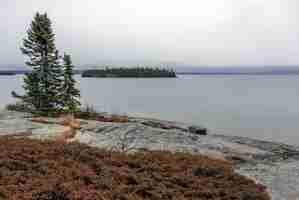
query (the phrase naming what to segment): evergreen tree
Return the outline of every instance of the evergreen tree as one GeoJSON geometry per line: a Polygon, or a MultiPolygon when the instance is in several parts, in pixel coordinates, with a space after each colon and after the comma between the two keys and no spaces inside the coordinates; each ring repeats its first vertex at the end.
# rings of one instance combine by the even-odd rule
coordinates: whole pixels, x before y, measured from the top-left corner
{"type": "Polygon", "coordinates": [[[28,66],[32,69],[30,73],[26,74],[24,80],[24,88],[26,93],[23,99],[25,102],[30,104],[38,111],[46,113],[54,111],[59,103],[59,89],[62,83],[62,70],[59,61],[58,51],[56,50],[55,41],[55,35],[52,29],[52,24],[50,20],[46,14],[41,14],[37,13],[31,23],[30,27],[27,32],[27,37],[23,41],[23,45],[21,48],[22,53],[29,58],[26,64],[28,66]]]}
{"type": "Polygon", "coordinates": [[[24,88],[27,93],[26,98],[24,98],[24,100],[25,102],[30,104],[31,106],[37,110],[40,110],[41,108],[41,101],[40,103],[41,96],[40,96],[41,94],[39,90],[39,81],[37,73],[34,71],[25,76],[24,81],[24,88]]]}
{"type": "Polygon", "coordinates": [[[78,110],[80,105],[81,105],[79,100],[80,96],[80,92],[75,86],[76,82],[73,76],[74,76],[74,72],[73,70],[74,66],[72,65],[71,56],[66,54],[65,53],[63,58],[64,74],[64,80],[62,85],[61,94],[62,106],[66,112],[74,113],[78,110]]]}

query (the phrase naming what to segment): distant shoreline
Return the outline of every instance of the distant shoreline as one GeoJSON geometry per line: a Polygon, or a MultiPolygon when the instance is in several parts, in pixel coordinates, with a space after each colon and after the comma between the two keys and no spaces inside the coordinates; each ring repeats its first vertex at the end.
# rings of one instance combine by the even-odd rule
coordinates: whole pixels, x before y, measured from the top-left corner
{"type": "Polygon", "coordinates": [[[11,76],[18,75],[16,73],[12,72],[0,71],[0,76],[11,76]]]}
{"type": "Polygon", "coordinates": [[[178,75],[249,75],[253,76],[258,75],[256,76],[265,75],[299,75],[299,73],[194,73],[182,72],[180,73],[180,72],[176,74],[178,75]]]}
{"type": "Polygon", "coordinates": [[[176,78],[176,74],[174,70],[163,68],[158,68],[142,67],[128,68],[122,67],[124,68],[114,68],[96,69],[92,69],[86,70],[81,74],[82,78],[176,78]]]}
{"type": "MultiPolygon", "coordinates": [[[[213,75],[223,75],[234,76],[241,75],[260,76],[265,75],[269,76],[273,75],[299,75],[299,72],[256,72],[247,72],[249,73],[243,72],[245,73],[239,72],[241,73],[235,72],[176,72],[177,75],[202,75],[206,76],[213,75]]],[[[27,70],[0,70],[0,76],[6,76],[23,75],[31,71],[27,70]]],[[[85,71],[83,70],[76,70],[74,71],[76,75],[80,75],[85,71]]],[[[138,77],[127,77],[130,78],[140,78],[138,77]]],[[[113,78],[111,77],[102,77],[105,78],[113,78]]],[[[121,78],[119,77],[114,77],[117,78],[121,78]]]]}

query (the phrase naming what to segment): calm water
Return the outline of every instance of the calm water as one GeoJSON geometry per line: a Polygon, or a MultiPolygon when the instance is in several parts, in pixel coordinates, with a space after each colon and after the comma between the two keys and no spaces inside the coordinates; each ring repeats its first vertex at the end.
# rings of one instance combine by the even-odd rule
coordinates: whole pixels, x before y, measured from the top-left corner
{"type": "MultiPolygon", "coordinates": [[[[213,133],[232,135],[245,136],[260,139],[276,141],[291,144],[299,145],[299,76],[197,76],[185,75],[175,79],[82,79],[77,76],[82,95],[82,103],[93,105],[99,110],[120,114],[130,114],[160,118],[164,119],[181,121],[205,126],[213,133]]],[[[11,90],[22,92],[22,76],[14,76],[8,77],[0,76],[0,82],[1,96],[0,100],[2,105],[15,100],[10,97],[11,90]]]]}

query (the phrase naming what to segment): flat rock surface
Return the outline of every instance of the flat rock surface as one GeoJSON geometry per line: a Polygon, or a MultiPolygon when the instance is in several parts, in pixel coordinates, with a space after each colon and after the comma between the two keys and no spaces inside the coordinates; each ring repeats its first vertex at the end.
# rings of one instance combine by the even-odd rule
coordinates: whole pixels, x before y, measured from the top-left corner
{"type": "MultiPolygon", "coordinates": [[[[112,123],[82,120],[81,128],[71,140],[93,146],[110,150],[118,150],[128,152],[154,150],[165,150],[175,152],[186,152],[194,154],[200,153],[213,158],[231,160],[235,165],[236,172],[250,177],[267,186],[273,200],[295,200],[299,198],[299,148],[287,145],[250,139],[248,138],[218,135],[210,135],[204,136],[188,132],[188,125],[179,123],[158,120],[148,119],[139,119],[135,118],[129,123],[112,123]]],[[[0,135],[22,136],[40,139],[51,139],[56,138],[59,133],[62,133],[65,127],[57,124],[58,119],[47,119],[53,123],[47,124],[34,123],[30,121],[30,115],[16,112],[0,111],[0,135]]]]}

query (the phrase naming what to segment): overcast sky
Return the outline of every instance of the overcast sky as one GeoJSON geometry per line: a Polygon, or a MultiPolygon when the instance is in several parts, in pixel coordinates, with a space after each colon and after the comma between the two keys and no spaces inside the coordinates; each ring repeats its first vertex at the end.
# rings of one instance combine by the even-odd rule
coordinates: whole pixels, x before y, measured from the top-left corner
{"type": "Polygon", "coordinates": [[[276,65],[299,65],[299,0],[293,0],[155,0],[22,0],[1,0],[0,15],[1,20],[0,27],[0,51],[1,55],[0,66],[4,67],[10,65],[23,66],[24,58],[19,50],[20,45],[30,22],[35,12],[47,12],[52,21],[56,35],[57,48],[62,52],[66,51],[72,55],[74,63],[79,66],[90,65],[117,65],[122,64],[126,65],[160,63],[174,63],[201,66],[209,66],[276,65]]]}

